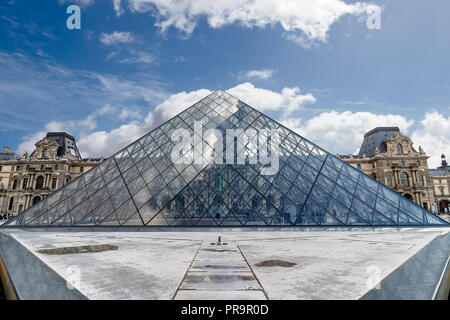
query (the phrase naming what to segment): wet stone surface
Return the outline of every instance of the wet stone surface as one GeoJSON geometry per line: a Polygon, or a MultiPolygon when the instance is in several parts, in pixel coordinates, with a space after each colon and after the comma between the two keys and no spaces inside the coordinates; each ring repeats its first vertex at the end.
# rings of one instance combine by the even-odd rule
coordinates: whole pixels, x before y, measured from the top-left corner
{"type": "Polygon", "coordinates": [[[235,297],[235,299],[266,299],[261,287],[239,249],[235,243],[228,243],[225,247],[219,246],[215,243],[210,243],[204,242],[200,248],[184,278],[174,299],[201,299],[210,293],[219,298],[222,297],[229,299],[235,297]]]}

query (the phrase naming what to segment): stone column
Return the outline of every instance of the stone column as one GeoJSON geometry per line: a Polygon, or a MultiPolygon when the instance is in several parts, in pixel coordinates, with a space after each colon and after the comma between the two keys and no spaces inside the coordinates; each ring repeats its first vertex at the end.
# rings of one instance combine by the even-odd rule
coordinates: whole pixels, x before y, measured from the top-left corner
{"type": "Polygon", "coordinates": [[[413,179],[413,173],[410,175],[408,175],[409,184],[411,187],[414,186],[413,179]]]}

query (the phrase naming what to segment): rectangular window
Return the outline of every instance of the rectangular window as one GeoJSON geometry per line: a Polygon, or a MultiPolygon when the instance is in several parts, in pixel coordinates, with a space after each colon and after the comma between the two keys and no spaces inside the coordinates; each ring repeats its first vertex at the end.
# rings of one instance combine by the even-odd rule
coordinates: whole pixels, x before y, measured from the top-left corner
{"type": "Polygon", "coordinates": [[[58,179],[54,178],[52,180],[52,189],[56,189],[57,185],[57,180],[58,179]]]}
{"type": "Polygon", "coordinates": [[[80,167],[80,172],[83,173],[84,171],[84,167],[80,167]]]}
{"type": "Polygon", "coordinates": [[[19,167],[18,165],[16,168],[16,171],[20,171],[21,169],[20,165],[19,167]]]}
{"type": "Polygon", "coordinates": [[[0,173],[2,170],[2,166],[0,166],[0,173]]]}

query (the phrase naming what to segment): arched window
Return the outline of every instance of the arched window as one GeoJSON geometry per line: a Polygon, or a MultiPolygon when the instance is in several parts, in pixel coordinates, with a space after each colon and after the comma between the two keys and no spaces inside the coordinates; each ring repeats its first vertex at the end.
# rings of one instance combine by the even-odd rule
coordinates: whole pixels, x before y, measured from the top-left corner
{"type": "Polygon", "coordinates": [[[41,199],[39,196],[37,196],[33,198],[32,203],[33,205],[39,202],[41,199]]]}
{"type": "Polygon", "coordinates": [[[402,172],[401,175],[401,182],[402,186],[409,186],[408,178],[408,174],[404,172],[402,172]]]}
{"type": "Polygon", "coordinates": [[[389,161],[386,161],[385,163],[385,167],[389,167],[389,161]]]}
{"type": "Polygon", "coordinates": [[[14,201],[14,197],[11,197],[10,200],[8,208],[8,210],[11,210],[9,211],[13,210],[14,201]]]}
{"type": "Polygon", "coordinates": [[[403,149],[401,144],[398,144],[397,147],[397,153],[399,154],[403,154],[403,149]]]}
{"type": "Polygon", "coordinates": [[[18,180],[16,179],[13,180],[12,189],[15,190],[16,190],[18,185],[18,180]]]}
{"type": "Polygon", "coordinates": [[[39,176],[36,180],[36,189],[42,189],[44,185],[44,178],[43,176],[39,176]]]}
{"type": "Polygon", "coordinates": [[[359,169],[361,169],[361,164],[357,164],[357,169],[361,170],[359,169]]]}
{"type": "Polygon", "coordinates": [[[418,175],[418,183],[422,186],[424,185],[424,181],[423,174],[419,172],[418,175]]]}
{"type": "Polygon", "coordinates": [[[44,148],[42,152],[42,158],[48,158],[48,149],[46,148],[44,148]]]}
{"type": "Polygon", "coordinates": [[[387,185],[391,187],[392,185],[392,177],[390,173],[389,172],[386,176],[387,185]]]}
{"type": "Polygon", "coordinates": [[[28,178],[24,178],[23,180],[22,189],[26,189],[28,186],[28,178]]]}

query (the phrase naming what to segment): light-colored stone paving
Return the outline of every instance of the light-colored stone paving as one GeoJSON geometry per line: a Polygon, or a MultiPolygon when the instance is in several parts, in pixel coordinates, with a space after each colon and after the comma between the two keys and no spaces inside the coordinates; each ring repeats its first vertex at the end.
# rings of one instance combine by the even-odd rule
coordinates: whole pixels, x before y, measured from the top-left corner
{"type": "Polygon", "coordinates": [[[340,229],[325,231],[319,229],[312,231],[272,230],[254,231],[247,229],[198,231],[134,232],[47,232],[19,230],[7,231],[44,262],[90,299],[265,299],[267,294],[268,299],[358,299],[376,284],[375,280],[384,278],[437,236],[449,232],[450,228],[386,228],[377,230],[363,229],[346,230],[340,229]],[[118,245],[118,250],[58,255],[41,254],[36,251],[43,249],[98,244],[118,245]],[[207,250],[212,248],[219,249],[211,242],[216,242],[219,234],[227,245],[220,246],[224,251],[207,250]]]}

